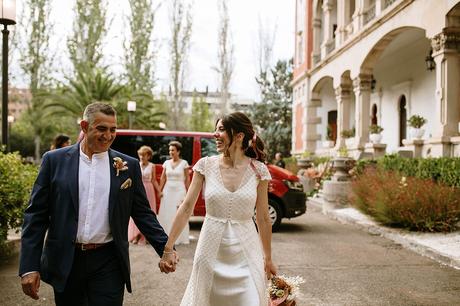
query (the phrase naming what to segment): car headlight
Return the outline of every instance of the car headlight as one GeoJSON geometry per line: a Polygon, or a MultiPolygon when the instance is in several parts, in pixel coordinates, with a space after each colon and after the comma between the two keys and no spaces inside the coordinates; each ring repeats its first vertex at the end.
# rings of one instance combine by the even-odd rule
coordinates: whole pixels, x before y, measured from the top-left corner
{"type": "Polygon", "coordinates": [[[284,184],[290,189],[292,190],[303,191],[303,185],[299,182],[294,181],[284,180],[284,184]]]}

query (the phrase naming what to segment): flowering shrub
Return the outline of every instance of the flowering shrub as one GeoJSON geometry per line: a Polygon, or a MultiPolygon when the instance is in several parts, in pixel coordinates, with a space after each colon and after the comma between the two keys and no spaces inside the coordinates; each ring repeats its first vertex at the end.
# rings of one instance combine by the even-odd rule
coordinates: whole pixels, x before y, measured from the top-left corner
{"type": "Polygon", "coordinates": [[[430,179],[424,179],[413,177],[406,177],[396,172],[380,170],[372,167],[367,167],[352,181],[352,190],[351,203],[363,212],[373,217],[376,221],[388,226],[405,228],[411,230],[435,232],[449,232],[456,229],[456,225],[460,220],[460,189],[439,184],[430,179]]]}

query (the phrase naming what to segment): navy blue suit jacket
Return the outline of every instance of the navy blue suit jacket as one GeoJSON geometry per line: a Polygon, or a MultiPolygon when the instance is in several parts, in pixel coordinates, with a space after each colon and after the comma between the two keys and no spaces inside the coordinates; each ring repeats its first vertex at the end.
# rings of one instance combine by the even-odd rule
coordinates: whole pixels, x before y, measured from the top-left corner
{"type": "MultiPolygon", "coordinates": [[[[78,175],[79,171],[80,149],[78,143],[72,146],[48,152],[44,155],[41,167],[33,188],[29,205],[25,211],[22,231],[19,275],[32,271],[39,271],[42,279],[59,292],[63,291],[72,266],[75,249],[79,212],[79,179],[78,175]]],[[[139,229],[161,257],[168,238],[151,209],[143,185],[139,163],[136,159],[110,149],[109,154],[110,169],[109,222],[111,232],[126,284],[127,290],[131,293],[130,268],[127,235],[128,223],[131,216],[139,229]],[[128,170],[119,172],[119,176],[116,176],[116,169],[112,166],[114,157],[119,157],[127,162],[128,170]],[[121,184],[129,178],[133,181],[131,187],[126,189],[120,189],[121,184]]]]}

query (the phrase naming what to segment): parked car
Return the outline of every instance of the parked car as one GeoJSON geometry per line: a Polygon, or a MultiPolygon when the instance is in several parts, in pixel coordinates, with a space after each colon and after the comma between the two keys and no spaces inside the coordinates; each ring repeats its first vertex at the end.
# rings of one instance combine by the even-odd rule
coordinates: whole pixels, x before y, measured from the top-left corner
{"type": "MultiPolygon", "coordinates": [[[[217,155],[215,140],[212,133],[175,131],[151,130],[117,130],[117,136],[111,148],[133,157],[137,158],[137,150],[143,145],[148,145],[153,149],[154,153],[152,161],[156,166],[156,173],[158,181],[161,175],[163,162],[169,158],[169,141],[176,140],[182,143],[181,157],[193,166],[201,157],[217,155]]],[[[302,185],[299,181],[298,177],[289,171],[271,164],[266,164],[273,179],[269,182],[269,212],[272,224],[272,230],[277,231],[280,226],[282,218],[291,218],[299,216],[306,212],[306,197],[302,185]]],[[[199,216],[204,216],[206,212],[203,195],[200,195],[194,210],[194,215],[199,216]]],[[[156,201],[158,206],[160,201],[156,201]]]]}

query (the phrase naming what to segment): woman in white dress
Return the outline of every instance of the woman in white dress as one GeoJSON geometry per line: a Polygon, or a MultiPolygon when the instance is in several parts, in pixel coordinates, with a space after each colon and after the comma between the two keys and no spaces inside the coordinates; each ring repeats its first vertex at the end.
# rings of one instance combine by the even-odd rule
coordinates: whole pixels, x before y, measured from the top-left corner
{"type": "MultiPolygon", "coordinates": [[[[158,216],[158,220],[167,234],[170,231],[174,217],[176,214],[177,210],[184,199],[186,194],[186,191],[190,184],[189,167],[188,162],[180,158],[180,153],[182,146],[180,142],[176,141],[171,141],[169,144],[169,154],[171,158],[163,163],[163,171],[160,180],[160,188],[162,191],[162,196],[158,216]]],[[[189,227],[187,223],[177,239],[176,244],[189,244],[189,227]]]]}
{"type": "Polygon", "coordinates": [[[268,299],[266,295],[266,280],[276,273],[276,268],[271,259],[271,225],[268,213],[268,183],[271,178],[268,170],[263,162],[265,158],[263,142],[256,134],[248,117],[242,113],[235,112],[218,120],[215,133],[217,150],[221,155],[201,158],[193,168],[194,174],[189,190],[175,217],[160,265],[164,269],[175,265],[175,256],[172,247],[187,223],[203,185],[206,205],[206,215],[199,238],[194,259],[192,273],[181,304],[183,306],[266,306],[268,299]],[[256,213],[256,220],[259,234],[253,221],[254,209],[256,213]]]}

